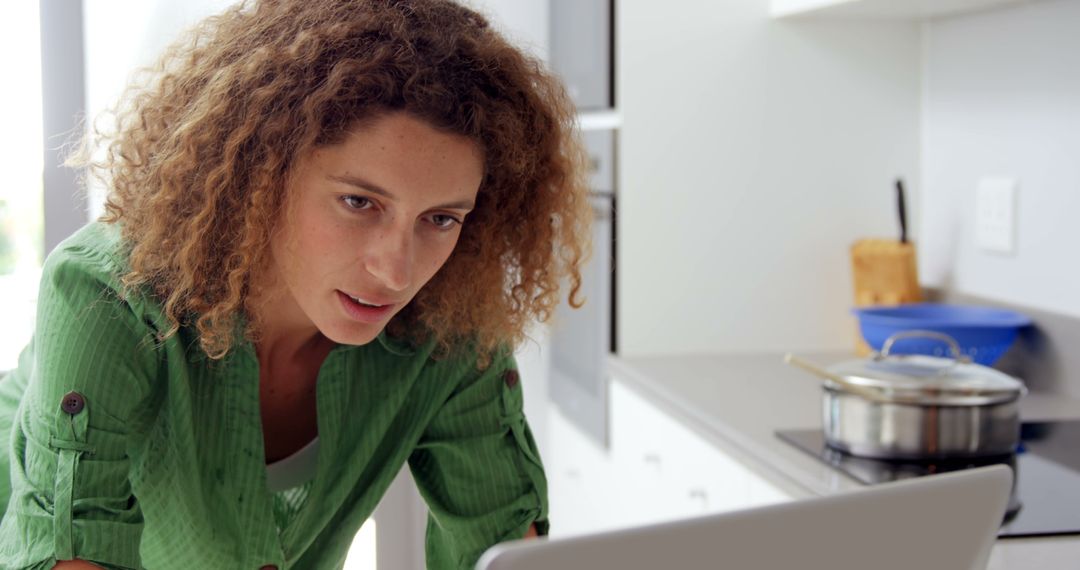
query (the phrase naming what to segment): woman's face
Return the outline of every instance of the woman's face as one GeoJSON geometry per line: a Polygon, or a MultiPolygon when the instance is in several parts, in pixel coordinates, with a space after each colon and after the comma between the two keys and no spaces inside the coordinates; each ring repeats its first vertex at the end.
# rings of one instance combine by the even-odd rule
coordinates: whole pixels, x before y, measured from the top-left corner
{"type": "Polygon", "coordinates": [[[275,303],[264,316],[270,329],[302,330],[313,325],[327,338],[341,344],[362,345],[374,339],[393,316],[404,307],[444,264],[458,241],[463,221],[474,205],[483,174],[483,159],[479,147],[467,138],[438,131],[427,122],[400,111],[383,116],[352,132],[341,144],[320,148],[300,160],[287,188],[291,208],[271,243],[272,266],[278,277],[284,303],[275,303]]]}

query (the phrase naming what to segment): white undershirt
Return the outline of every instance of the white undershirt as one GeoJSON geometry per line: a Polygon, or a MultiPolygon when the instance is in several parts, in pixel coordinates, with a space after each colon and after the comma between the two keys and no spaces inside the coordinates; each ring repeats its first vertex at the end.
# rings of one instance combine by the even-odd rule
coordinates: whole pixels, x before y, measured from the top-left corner
{"type": "Polygon", "coordinates": [[[267,473],[267,486],[271,492],[278,492],[298,486],[314,478],[316,470],[319,444],[319,439],[317,435],[313,440],[299,450],[287,457],[266,465],[267,473]]]}

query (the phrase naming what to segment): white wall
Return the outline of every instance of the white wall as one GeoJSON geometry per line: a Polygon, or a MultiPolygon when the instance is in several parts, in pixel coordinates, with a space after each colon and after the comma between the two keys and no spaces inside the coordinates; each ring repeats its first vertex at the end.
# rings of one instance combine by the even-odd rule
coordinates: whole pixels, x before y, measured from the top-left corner
{"type": "Polygon", "coordinates": [[[495,27],[516,45],[530,52],[544,61],[548,58],[550,41],[549,34],[550,17],[549,10],[549,0],[457,0],[462,1],[488,16],[495,27]]]}
{"type": "MultiPolygon", "coordinates": [[[[84,20],[84,47],[87,117],[90,122],[115,105],[136,69],[153,65],[166,47],[183,31],[207,16],[222,11],[237,0],[186,0],[182,2],[166,0],[83,0],[84,20]]],[[[90,188],[89,219],[95,219],[103,213],[104,190],[99,184],[90,188]]],[[[102,127],[112,126],[105,122],[102,127]]]]}
{"type": "Polygon", "coordinates": [[[926,27],[926,65],[924,141],[924,184],[926,200],[922,228],[923,241],[922,278],[926,284],[1025,306],[1080,316],[1080,267],[1076,250],[1080,242],[1080,71],[1080,0],[1046,0],[1011,8],[935,22],[926,27]],[[1006,256],[982,252],[974,244],[974,198],[977,181],[984,176],[1004,176],[1019,179],[1015,256],[1006,256]]]}
{"type": "Polygon", "coordinates": [[[618,102],[624,125],[620,138],[618,271],[620,352],[631,354],[851,348],[854,341],[849,245],[859,237],[898,235],[894,211],[893,178],[902,175],[914,191],[918,188],[919,69],[919,29],[912,23],[772,21],[765,0],[683,1],[676,4],[627,0],[618,4],[618,102]]]}

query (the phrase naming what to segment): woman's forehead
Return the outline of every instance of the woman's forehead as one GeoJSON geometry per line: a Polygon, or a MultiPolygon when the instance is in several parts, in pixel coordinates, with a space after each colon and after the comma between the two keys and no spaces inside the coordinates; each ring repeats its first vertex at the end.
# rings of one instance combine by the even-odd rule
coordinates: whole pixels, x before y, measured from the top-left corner
{"type": "Polygon", "coordinates": [[[317,171],[306,174],[326,177],[331,181],[394,197],[398,194],[411,192],[462,197],[475,196],[484,175],[483,155],[479,145],[470,139],[438,129],[426,121],[405,113],[391,113],[350,130],[341,142],[316,148],[306,158],[304,168],[317,171]]]}

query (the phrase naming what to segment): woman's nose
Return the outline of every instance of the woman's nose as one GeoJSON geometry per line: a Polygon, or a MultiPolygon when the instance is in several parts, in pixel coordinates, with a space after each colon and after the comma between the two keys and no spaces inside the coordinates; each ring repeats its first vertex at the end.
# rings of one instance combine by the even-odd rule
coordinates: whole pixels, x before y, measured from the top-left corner
{"type": "Polygon", "coordinates": [[[365,268],[372,275],[381,281],[385,287],[394,291],[404,291],[408,289],[411,283],[412,239],[412,227],[407,230],[394,228],[389,228],[377,234],[372,243],[367,245],[368,250],[365,256],[365,268]]]}

